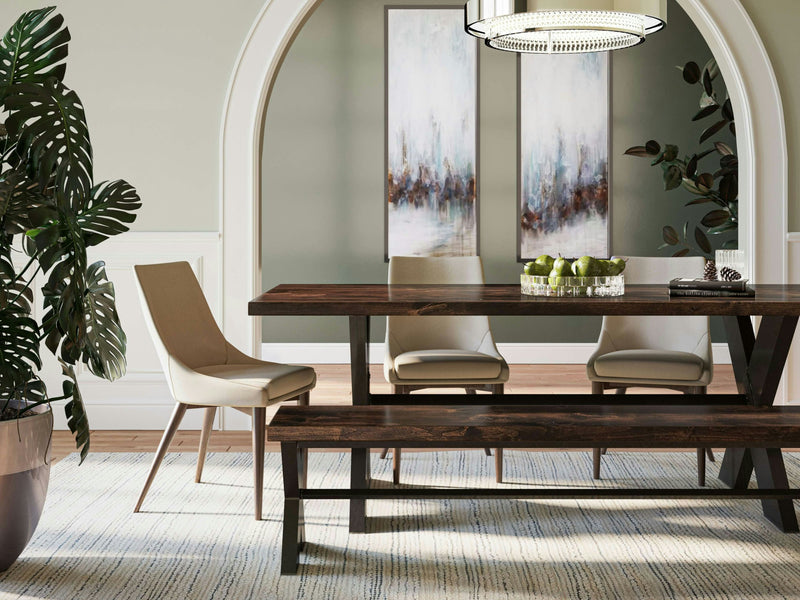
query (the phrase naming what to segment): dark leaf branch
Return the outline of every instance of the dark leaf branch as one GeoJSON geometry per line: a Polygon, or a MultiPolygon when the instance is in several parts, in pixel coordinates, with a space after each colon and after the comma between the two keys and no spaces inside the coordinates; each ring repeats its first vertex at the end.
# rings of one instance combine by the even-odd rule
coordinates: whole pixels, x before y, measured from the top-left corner
{"type": "MultiPolygon", "coordinates": [[[[650,140],[646,144],[629,148],[624,154],[651,159],[651,166],[661,166],[665,191],[670,191],[682,188],[697,197],[684,204],[690,206],[711,203],[717,207],[706,214],[695,228],[693,240],[689,240],[687,234],[689,223],[684,224],[684,234],[681,238],[673,227],[665,226],[662,231],[663,244],[660,248],[684,245],[673,254],[679,257],[688,254],[694,244],[699,251],[709,257],[714,249],[707,236],[738,231],[738,159],[733,148],[720,141],[713,142],[713,147],[704,149],[684,158],[679,157],[679,147],[671,144],[662,145],[658,141],[650,140]],[[718,167],[705,172],[700,166],[702,160],[713,154],[719,155],[718,167]]],[[[680,68],[685,83],[702,86],[699,111],[693,116],[692,121],[701,121],[717,114],[719,119],[701,132],[698,142],[702,145],[727,127],[735,136],[735,123],[732,105],[729,98],[719,104],[713,84],[720,72],[715,60],[711,59],[702,69],[693,61],[680,68]]],[[[735,246],[735,241],[728,240],[723,247],[735,246]]]]}

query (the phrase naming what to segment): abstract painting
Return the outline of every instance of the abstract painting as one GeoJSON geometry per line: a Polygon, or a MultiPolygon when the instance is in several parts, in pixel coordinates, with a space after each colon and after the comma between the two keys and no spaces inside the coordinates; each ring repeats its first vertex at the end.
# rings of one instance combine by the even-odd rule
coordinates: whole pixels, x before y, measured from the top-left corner
{"type": "Polygon", "coordinates": [[[386,7],[386,39],[385,73],[386,119],[385,257],[398,256],[463,256],[478,254],[478,208],[477,187],[478,131],[478,41],[464,33],[462,7],[386,7]]]}
{"type": "Polygon", "coordinates": [[[543,254],[577,257],[585,255],[606,258],[609,254],[609,125],[610,105],[608,52],[570,55],[524,55],[519,58],[519,147],[518,260],[532,260],[543,254]]]}

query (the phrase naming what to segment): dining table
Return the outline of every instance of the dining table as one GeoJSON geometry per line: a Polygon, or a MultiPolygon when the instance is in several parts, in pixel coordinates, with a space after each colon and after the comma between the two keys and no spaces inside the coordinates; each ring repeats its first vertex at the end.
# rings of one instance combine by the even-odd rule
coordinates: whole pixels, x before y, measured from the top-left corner
{"type": "MultiPolygon", "coordinates": [[[[454,406],[493,403],[518,407],[552,405],[655,405],[686,406],[689,416],[697,406],[737,406],[770,407],[774,404],[800,314],[800,285],[754,284],[754,297],[670,297],[667,285],[626,285],[623,295],[610,297],[532,296],[523,294],[519,284],[462,285],[310,284],[279,284],[248,302],[249,316],[337,316],[349,319],[350,368],[353,406],[431,403],[454,406]],[[396,315],[415,316],[479,315],[494,316],[718,316],[724,323],[737,389],[737,394],[680,395],[657,393],[602,396],[588,394],[508,394],[489,399],[486,395],[438,394],[433,395],[375,394],[370,391],[369,356],[370,318],[396,315]]],[[[746,490],[754,474],[760,488],[790,490],[781,447],[727,447],[718,477],[730,489],[746,490]]],[[[798,523],[791,496],[761,498],[764,516],[784,532],[798,532],[798,523]]],[[[351,449],[351,490],[370,488],[370,448],[351,449]]],[[[349,531],[366,532],[367,500],[363,497],[350,498],[349,531]]],[[[769,439],[769,431],[761,431],[759,439],[769,439]]],[[[753,428],[765,426],[761,423],[752,423],[753,428]]],[[[588,438],[586,447],[594,447],[588,438]]],[[[747,426],[742,426],[744,440],[747,426]]]]}

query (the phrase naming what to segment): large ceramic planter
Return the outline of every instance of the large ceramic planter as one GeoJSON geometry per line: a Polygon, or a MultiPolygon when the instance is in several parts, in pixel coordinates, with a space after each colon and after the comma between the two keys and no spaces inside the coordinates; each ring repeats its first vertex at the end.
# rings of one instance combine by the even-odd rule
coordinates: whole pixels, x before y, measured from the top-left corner
{"type": "Polygon", "coordinates": [[[7,570],[22,552],[31,538],[38,524],[44,505],[49,482],[51,441],[53,421],[52,412],[46,407],[36,414],[16,420],[0,422],[0,542],[0,571],[7,570]]]}

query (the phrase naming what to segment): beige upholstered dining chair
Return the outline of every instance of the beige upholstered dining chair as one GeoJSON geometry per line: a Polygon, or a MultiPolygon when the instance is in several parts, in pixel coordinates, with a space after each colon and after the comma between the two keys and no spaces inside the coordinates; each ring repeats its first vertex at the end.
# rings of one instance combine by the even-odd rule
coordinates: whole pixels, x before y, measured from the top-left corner
{"type": "Polygon", "coordinates": [[[255,518],[260,521],[262,513],[263,479],[265,443],[266,406],[289,400],[297,400],[299,404],[308,404],[310,390],[316,385],[316,374],[312,368],[261,361],[241,353],[224,338],[207,304],[201,288],[188,262],[135,266],[144,315],[176,406],[158,448],[147,479],[134,511],[139,511],[187,408],[205,408],[195,482],[200,482],[210,434],[218,407],[231,407],[252,414],[255,518]]]}
{"type": "MultiPolygon", "coordinates": [[[[387,381],[393,385],[395,393],[402,394],[425,388],[464,388],[467,394],[475,394],[478,389],[502,395],[509,373],[508,365],[498,351],[491,333],[488,316],[391,316],[387,318],[385,349],[384,372],[387,381]]],[[[395,256],[389,262],[388,284],[484,284],[481,257],[407,257],[395,256]]],[[[401,448],[393,448],[393,481],[399,483],[401,448]]],[[[502,481],[502,448],[495,449],[496,480],[502,481]]],[[[382,457],[386,456],[388,449],[384,449],[382,457]]]]}
{"type": "MultiPolygon", "coordinates": [[[[709,328],[709,318],[704,316],[605,316],[603,320],[601,333],[596,348],[587,365],[587,374],[592,384],[592,394],[603,394],[606,389],[615,389],[617,394],[624,394],[628,387],[649,387],[673,389],[688,394],[704,394],[713,377],[712,349],[709,328]]],[[[664,257],[630,257],[625,272],[626,284],[655,284],[664,286],[665,294],[668,281],[676,277],[691,278],[702,276],[705,260],[701,257],[668,258],[664,257]]],[[[697,452],[698,470],[698,483],[705,486],[705,462],[706,454],[713,463],[714,457],[710,449],[699,448],[697,452]]],[[[605,449],[595,448],[593,454],[593,477],[599,480],[601,457],[605,449]]]]}

